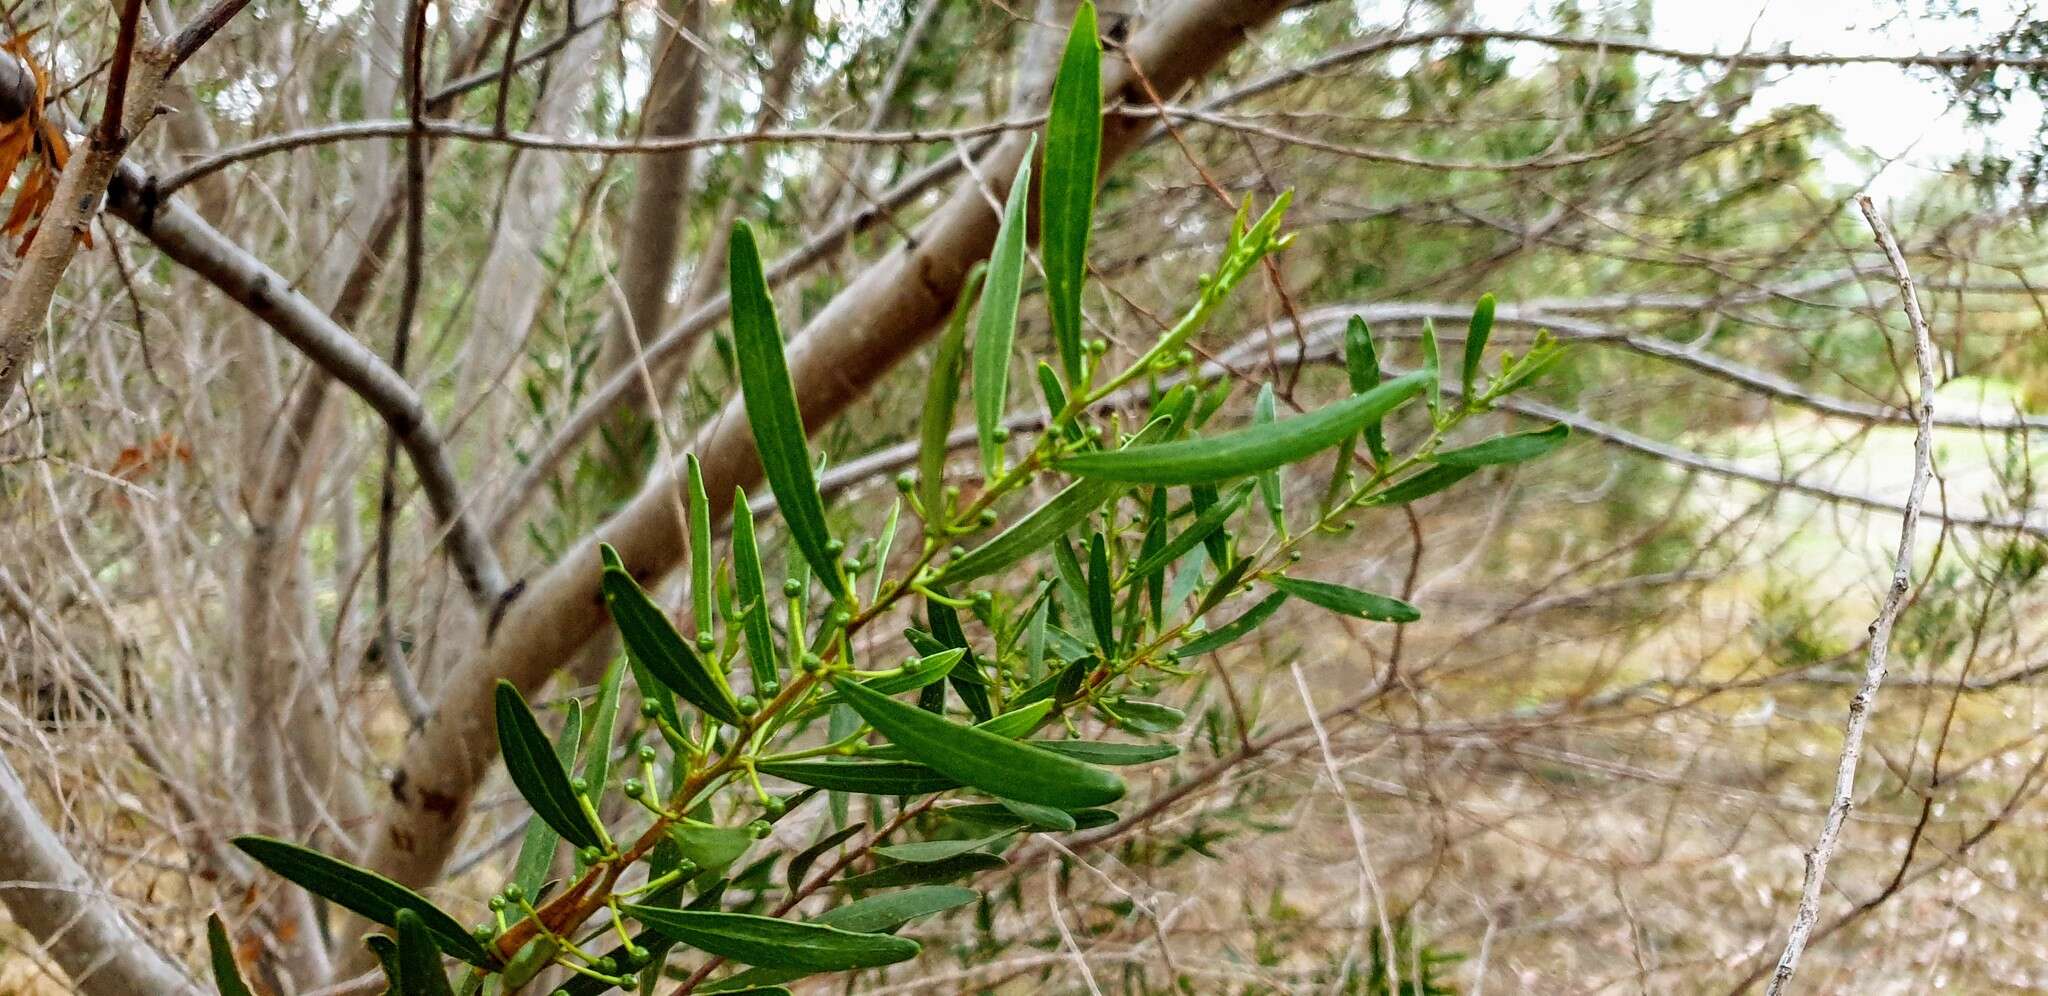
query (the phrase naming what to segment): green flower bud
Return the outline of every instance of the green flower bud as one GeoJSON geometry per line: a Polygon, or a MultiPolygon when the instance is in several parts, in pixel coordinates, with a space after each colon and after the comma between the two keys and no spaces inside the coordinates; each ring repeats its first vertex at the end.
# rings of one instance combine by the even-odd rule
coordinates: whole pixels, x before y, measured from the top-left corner
{"type": "Polygon", "coordinates": [[[991,432],[991,438],[997,443],[1006,442],[1010,437],[1010,431],[1007,426],[997,425],[991,432]]]}
{"type": "Polygon", "coordinates": [[[493,911],[500,911],[506,908],[507,901],[503,895],[492,895],[488,901],[489,908],[493,911]]]}
{"type": "Polygon", "coordinates": [[[643,718],[648,719],[654,719],[659,713],[659,708],[656,702],[652,700],[643,700],[640,706],[640,713],[643,718]]]}
{"type": "Polygon", "coordinates": [[[570,785],[573,791],[580,795],[587,794],[589,790],[589,785],[587,780],[579,776],[571,779],[570,785]]]}
{"type": "Polygon", "coordinates": [[[915,476],[906,470],[895,477],[895,485],[898,491],[907,494],[915,488],[916,482],[915,476]]]}
{"type": "Polygon", "coordinates": [[[488,945],[495,939],[496,933],[492,927],[480,925],[472,929],[472,935],[479,944],[488,945]]]}
{"type": "Polygon", "coordinates": [[[843,553],[846,549],[845,544],[842,540],[835,538],[828,541],[826,545],[826,550],[828,554],[835,557],[843,553]]]}
{"type": "Polygon", "coordinates": [[[772,825],[765,819],[756,819],[748,824],[747,829],[750,835],[756,839],[763,839],[772,832],[772,825]]]}
{"type": "Polygon", "coordinates": [[[993,508],[984,508],[979,513],[977,518],[981,525],[986,526],[993,525],[999,517],[993,508]]]}
{"type": "Polygon", "coordinates": [[[656,752],[652,745],[648,744],[643,744],[639,746],[637,753],[639,760],[644,763],[651,764],[656,760],[656,752]]]}
{"type": "Polygon", "coordinates": [[[622,792],[628,799],[639,799],[644,793],[645,787],[639,780],[629,778],[622,784],[622,792]]]}
{"type": "Polygon", "coordinates": [[[502,892],[504,898],[507,902],[515,904],[521,901],[524,897],[524,891],[522,887],[516,883],[506,885],[502,892]]]}
{"type": "Polygon", "coordinates": [[[738,712],[744,716],[751,716],[760,710],[760,700],[753,695],[749,694],[740,697],[736,704],[738,712]]]}
{"type": "Polygon", "coordinates": [[[717,645],[715,635],[708,630],[699,632],[696,641],[697,649],[703,653],[710,653],[714,651],[717,645]]]}
{"type": "Polygon", "coordinates": [[[786,597],[793,598],[797,597],[802,594],[803,587],[800,582],[793,578],[785,580],[783,584],[783,592],[786,597]]]}
{"type": "Polygon", "coordinates": [[[769,817],[780,817],[787,810],[787,804],[782,798],[770,796],[763,804],[763,808],[769,817]]]}

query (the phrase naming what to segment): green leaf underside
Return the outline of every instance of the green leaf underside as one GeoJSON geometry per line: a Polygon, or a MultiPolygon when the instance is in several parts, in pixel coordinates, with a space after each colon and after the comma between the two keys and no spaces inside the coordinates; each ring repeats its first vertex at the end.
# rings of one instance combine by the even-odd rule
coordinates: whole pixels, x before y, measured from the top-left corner
{"type": "Polygon", "coordinates": [[[808,923],[747,914],[626,905],[626,913],[657,932],[676,941],[743,964],[809,972],[829,972],[882,966],[915,958],[922,948],[914,941],[882,934],[855,932],[813,922],[808,923]]]}
{"type": "Polygon", "coordinates": [[[832,683],[865,720],[902,749],[931,768],[998,797],[1068,809],[1102,805],[1119,799],[1126,793],[1123,781],[1113,774],[1060,755],[994,734],[962,725],[895,700],[842,677],[835,677],[832,683]]]}
{"type": "Polygon", "coordinates": [[[1216,533],[1248,498],[1254,486],[1248,482],[1234,489],[1215,503],[1202,510],[1191,524],[1162,547],[1147,555],[1127,572],[1131,577],[1143,577],[1175,562],[1216,533]]]}
{"type": "Polygon", "coordinates": [[[1055,466],[1088,480],[1162,484],[1197,484],[1238,478],[1298,461],[1336,445],[1414,396],[1426,384],[1422,373],[1412,373],[1310,413],[1268,423],[1254,424],[1215,436],[1066,456],[1055,461],[1055,466]]]}
{"type": "Polygon", "coordinates": [[[1109,766],[1128,766],[1150,763],[1176,756],[1180,752],[1176,746],[1162,744],[1133,744],[1080,740],[1033,740],[1027,742],[1040,748],[1090,764],[1109,766]]]}
{"type": "Polygon", "coordinates": [[[1028,194],[1031,183],[1031,152],[1035,145],[1035,135],[1010,188],[1000,229],[989,260],[973,344],[971,391],[984,470],[992,476],[1000,471],[1001,446],[994,435],[1005,414],[1011,357],[1017,321],[1026,250],[1028,194]]]}
{"type": "Polygon", "coordinates": [[[745,652],[757,681],[764,673],[772,677],[775,670],[775,649],[773,628],[770,621],[763,569],[756,539],[755,523],[743,490],[736,489],[730,537],[733,587],[738,598],[745,652]]]}
{"type": "Polygon", "coordinates": [[[828,551],[830,537],[808,450],[804,426],[789,373],[779,326],[765,283],[760,257],[751,228],[743,222],[735,224],[730,240],[729,261],[732,326],[744,404],[763,470],[792,540],[823,585],[836,599],[847,597],[836,557],[828,551]]]}
{"type": "Polygon", "coordinates": [[[978,850],[1012,835],[1024,826],[1024,821],[1019,820],[1014,827],[1002,829],[992,834],[973,838],[916,842],[875,848],[875,853],[893,861],[917,863],[928,863],[946,860],[962,854],[978,850]]]}
{"type": "Polygon", "coordinates": [[[1494,323],[1496,304],[1495,295],[1488,293],[1481,296],[1471,319],[1464,345],[1461,372],[1462,396],[1468,400],[1474,397],[1474,389],[1494,323]]]}
{"type": "Polygon", "coordinates": [[[1278,576],[1269,579],[1277,589],[1287,594],[1336,613],[1373,621],[1404,623],[1419,620],[1422,614],[1416,607],[1398,599],[1328,582],[1278,576]]]}
{"type": "Polygon", "coordinates": [[[948,882],[985,871],[1005,867],[1006,863],[1001,856],[979,851],[970,851],[945,860],[925,863],[908,862],[883,867],[873,871],[841,879],[834,883],[835,888],[852,891],[862,891],[901,886],[948,882]]]}
{"type": "Polygon", "coordinates": [[[1082,365],[1081,294],[1096,191],[1101,141],[1101,94],[1100,47],[1093,3],[1083,2],[1076,14],[1056,76],[1046,129],[1045,176],[1041,186],[1041,240],[1048,302],[1058,351],[1070,382],[1078,381],[1082,365]]]}
{"type": "Polygon", "coordinates": [[[1412,502],[1448,489],[1474,473],[1479,468],[1447,466],[1439,464],[1425,469],[1366,499],[1362,504],[1368,506],[1394,506],[1412,502]]]}
{"type": "Polygon", "coordinates": [[[210,914],[207,923],[207,937],[211,966],[219,996],[254,996],[243,979],[236,961],[232,945],[218,914],[210,914]]]}
{"type": "Polygon", "coordinates": [[[419,917],[442,951],[478,967],[496,969],[498,962],[463,926],[419,894],[383,876],[290,842],[256,835],[234,837],[235,846],[272,872],[374,922],[395,928],[398,910],[411,910],[419,917]]]}
{"type": "Polygon", "coordinates": [[[800,760],[781,762],[765,762],[756,766],[759,772],[802,784],[829,790],[892,796],[918,795],[958,788],[962,783],[921,764],[899,761],[844,761],[800,760]]]}
{"type": "Polygon", "coordinates": [[[1471,446],[1436,453],[1430,458],[1440,466],[1467,469],[1524,462],[1544,456],[1561,446],[1569,437],[1570,427],[1562,422],[1547,428],[1500,436],[1471,446]]]}
{"type": "Polygon", "coordinates": [[[659,683],[714,718],[731,725],[740,725],[742,721],[731,693],[721,674],[715,674],[684,640],[667,617],[626,570],[616,551],[607,544],[600,547],[605,566],[601,581],[605,601],[630,658],[659,683]]]}
{"type": "Polygon", "coordinates": [[[1228,623],[1181,646],[1173,651],[1173,655],[1178,658],[1190,657],[1215,651],[1229,645],[1249,633],[1273,614],[1287,598],[1287,592],[1279,591],[1268,596],[1228,623]]]}
{"type": "MultiPolygon", "coordinates": [[[[859,933],[881,933],[893,930],[913,920],[975,902],[981,895],[974,890],[956,886],[923,886],[898,892],[864,898],[822,913],[812,922],[859,933]]],[[[731,994],[765,991],[754,987],[768,986],[802,977],[802,973],[785,970],[754,968],[700,987],[700,992],[731,994]]]]}
{"type": "Polygon", "coordinates": [[[441,963],[441,955],[430,932],[417,914],[410,910],[401,910],[396,914],[398,937],[397,962],[400,969],[396,989],[399,996],[453,996],[441,963]]]}
{"type": "Polygon", "coordinates": [[[523,697],[509,681],[500,680],[495,687],[495,710],[500,747],[511,779],[537,815],[563,838],[579,847],[599,846],[601,840],[583,812],[553,745],[538,725],[523,697]]]}

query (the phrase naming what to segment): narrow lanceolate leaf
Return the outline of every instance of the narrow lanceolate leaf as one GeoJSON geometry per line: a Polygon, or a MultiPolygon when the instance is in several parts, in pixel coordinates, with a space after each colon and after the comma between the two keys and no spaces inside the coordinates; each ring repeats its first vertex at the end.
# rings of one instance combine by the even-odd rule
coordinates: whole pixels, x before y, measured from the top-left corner
{"type": "Polygon", "coordinates": [[[708,667],[699,655],[685,642],[666,615],[627,572],[616,551],[607,544],[600,546],[605,565],[601,583],[606,605],[618,629],[629,657],[662,685],[716,719],[734,726],[742,723],[732,695],[721,674],[708,667]]]}
{"type": "Polygon", "coordinates": [[[1179,753],[1178,748],[1168,744],[1132,744],[1082,740],[1034,740],[1029,742],[1034,745],[1086,763],[1109,766],[1125,766],[1149,763],[1175,756],[1179,753]]]}
{"type": "Polygon", "coordinates": [[[1081,296],[1096,190],[1101,141],[1101,96],[1100,49],[1094,5],[1084,0],[1077,12],[1056,77],[1046,132],[1045,175],[1041,188],[1042,253],[1047,274],[1046,289],[1056,343],[1069,381],[1078,381],[1082,367],[1081,296]]]}
{"type": "Polygon", "coordinates": [[[1485,466],[1518,463],[1542,457],[1561,446],[1569,436],[1569,425],[1560,423],[1544,429],[1504,435],[1467,447],[1436,453],[1431,459],[1441,467],[1476,468],[1485,466]]]}
{"type": "Polygon", "coordinates": [[[480,968],[495,969],[498,961],[463,926],[419,894],[383,876],[289,842],[256,835],[234,837],[234,845],[274,873],[373,922],[396,927],[398,911],[407,909],[419,917],[441,950],[480,968]]]}
{"type": "Polygon", "coordinates": [[[1073,816],[1064,810],[1053,807],[1007,799],[1002,799],[1000,805],[1034,828],[1069,833],[1077,828],[1073,816]]]}
{"type": "Polygon", "coordinates": [[[1098,648],[1105,657],[1112,656],[1116,648],[1114,629],[1113,585],[1104,537],[1098,532],[1091,535],[1089,546],[1089,558],[1087,580],[1088,608],[1098,648]]]}
{"type": "MultiPolygon", "coordinates": [[[[883,933],[892,931],[911,921],[974,902],[981,897],[975,890],[956,886],[925,886],[869,897],[824,912],[811,922],[859,933],[883,933]]],[[[800,971],[754,968],[701,987],[698,992],[743,996],[748,993],[767,993],[774,984],[801,978],[805,973],[800,971]]],[[[773,989],[786,995],[787,989],[773,989]]]]}
{"type": "Polygon", "coordinates": [[[210,914],[207,923],[207,935],[210,960],[219,996],[254,996],[242,977],[230,942],[218,914],[210,914]]]}
{"type": "MultiPolygon", "coordinates": [[[[514,862],[513,881],[521,886],[528,895],[538,895],[550,871],[560,837],[546,821],[536,818],[530,820],[514,862]]],[[[556,747],[557,757],[565,767],[574,763],[575,746],[582,730],[582,711],[571,699],[571,706],[556,747]]],[[[616,661],[613,666],[615,670],[624,670],[616,661]]]]}
{"type": "Polygon", "coordinates": [[[730,293],[735,352],[745,407],[763,470],[792,540],[826,589],[838,599],[847,596],[837,559],[828,549],[830,537],[808,450],[804,426],[788,370],[779,327],[765,283],[759,254],[751,228],[743,222],[734,225],[729,248],[730,293]]]}
{"type": "Polygon", "coordinates": [[[1475,397],[1475,386],[1494,323],[1496,304],[1494,294],[1486,293],[1480,297],[1470,322],[1468,333],[1464,344],[1461,374],[1461,395],[1469,404],[1475,397]]]}
{"type": "Polygon", "coordinates": [[[1186,716],[1182,710],[1157,703],[1134,700],[1122,700],[1108,706],[1125,728],[1145,733],[1166,733],[1175,730],[1185,722],[1186,716]]]}
{"type": "Polygon", "coordinates": [[[901,863],[841,879],[833,883],[837,888],[856,891],[951,881],[989,870],[1005,867],[1007,863],[1000,856],[981,851],[970,851],[945,860],[925,863],[901,863]]]}
{"type": "Polygon", "coordinates": [[[397,961],[399,971],[395,992],[396,996],[454,996],[442,966],[441,956],[432,934],[418,915],[410,910],[401,910],[396,914],[398,938],[397,961]]]}
{"type": "Polygon", "coordinates": [[[1001,444],[995,436],[1005,414],[1010,365],[1026,254],[1027,199],[1031,181],[1031,153],[1035,148],[1029,146],[1008,195],[1004,216],[990,258],[974,337],[972,367],[972,394],[984,471],[991,479],[1001,472],[1001,444]]]}
{"type": "MultiPolygon", "coordinates": [[[[1278,465],[1260,471],[1256,478],[1259,491],[1270,520],[1285,534],[1285,523],[1282,486],[1278,465]]],[[[1277,421],[1276,403],[1272,384],[1268,383],[1262,384],[1255,403],[1253,421],[1254,426],[1270,426],[1277,421]]]]}
{"type": "MultiPolygon", "coordinates": [[[[1347,324],[1345,343],[1345,357],[1350,386],[1353,394],[1363,394],[1380,384],[1380,372],[1376,348],[1368,326],[1362,317],[1354,315],[1347,324]]],[[[1384,465],[1391,455],[1385,445],[1383,428],[1380,420],[1372,420],[1364,427],[1364,436],[1368,450],[1376,464],[1384,465]]]]}
{"type": "Polygon", "coordinates": [[[948,440],[960,385],[960,375],[964,357],[967,320],[974,294],[987,272],[985,263],[977,263],[970,272],[937,345],[922,407],[917,492],[928,534],[937,534],[935,523],[942,522],[946,513],[944,493],[944,472],[948,451],[948,440]]]}
{"type": "Polygon", "coordinates": [[[736,488],[731,533],[732,575],[738,601],[745,649],[757,689],[776,683],[776,653],[766,594],[765,579],[757,542],[754,521],[743,490],[736,488]]]}
{"type": "Polygon", "coordinates": [[[1194,484],[1238,478],[1298,461],[1335,446],[1370,422],[1381,418],[1424,388],[1425,378],[1420,371],[1388,382],[1366,393],[1324,407],[1313,412],[1270,423],[1252,425],[1215,436],[1071,455],[1054,461],[1059,468],[1085,479],[1157,484],[1194,484]]]}
{"type": "Polygon", "coordinates": [[[1409,503],[1448,489],[1476,471],[1478,467],[1463,467],[1438,464],[1406,478],[1390,487],[1367,498],[1362,504],[1369,506],[1393,506],[1409,503]]]}
{"type": "Polygon", "coordinates": [[[1173,656],[1180,658],[1191,657],[1221,649],[1246,635],[1272,615],[1287,598],[1287,592],[1281,591],[1268,596],[1232,621],[1173,650],[1173,656]]]}
{"type": "Polygon", "coordinates": [[[1171,564],[1217,533],[1249,496],[1254,485],[1248,482],[1236,488],[1216,502],[1201,510],[1189,526],[1161,547],[1148,554],[1129,570],[1129,577],[1144,577],[1171,564]]]}
{"type": "Polygon", "coordinates": [[[713,617],[713,555],[710,507],[700,464],[696,454],[686,454],[686,465],[688,492],[688,521],[690,533],[691,587],[694,621],[700,631],[710,631],[713,617]]]}
{"type": "Polygon", "coordinates": [[[967,727],[886,697],[844,677],[834,677],[834,685],[856,711],[888,739],[931,768],[998,797],[1068,809],[1102,805],[1120,799],[1126,790],[1121,778],[1096,768],[992,733],[967,727]]]}
{"type": "Polygon", "coordinates": [[[1282,592],[1333,612],[1373,621],[1404,623],[1419,620],[1421,615],[1418,609],[1402,600],[1327,582],[1276,576],[1270,579],[1273,585],[1282,592]]]}
{"type": "MultiPolygon", "coordinates": [[[[624,665],[616,659],[601,678],[598,697],[590,719],[591,742],[583,766],[583,776],[596,793],[601,794],[610,774],[611,751],[619,705],[624,665]]],[[[563,734],[564,746],[574,745],[576,736],[566,725],[563,734]]],[[[572,760],[564,759],[564,767],[568,767],[572,760]]]]}
{"type": "Polygon", "coordinates": [[[601,839],[582,809],[552,743],[538,725],[523,697],[509,681],[501,680],[496,685],[495,700],[498,740],[512,781],[540,819],[568,841],[580,847],[600,846],[601,839]]]}
{"type": "Polygon", "coordinates": [[[926,841],[874,848],[876,854],[894,861],[916,863],[929,863],[947,860],[962,854],[979,850],[991,844],[1009,837],[1026,824],[1020,818],[1014,828],[1002,829],[991,835],[961,839],[926,841]]]}
{"type": "Polygon", "coordinates": [[[849,761],[797,760],[793,761],[759,763],[756,767],[760,773],[819,788],[864,794],[898,796],[920,795],[957,788],[962,784],[958,780],[941,774],[922,764],[898,761],[849,761]]]}
{"type": "Polygon", "coordinates": [[[889,935],[848,931],[817,923],[807,923],[746,914],[627,905],[625,912],[660,934],[703,951],[748,965],[816,972],[829,972],[882,966],[915,958],[922,948],[914,941],[889,935]]]}
{"type": "Polygon", "coordinates": [[[1417,373],[1426,374],[1426,404],[1433,418],[1439,415],[1441,407],[1441,367],[1439,343],[1432,320],[1425,318],[1421,341],[1423,358],[1422,369],[1417,373]]]}
{"type": "Polygon", "coordinates": [[[977,724],[978,729],[1010,739],[1017,739],[1035,730],[1051,711],[1053,704],[1050,700],[1041,700],[993,717],[977,724]]]}

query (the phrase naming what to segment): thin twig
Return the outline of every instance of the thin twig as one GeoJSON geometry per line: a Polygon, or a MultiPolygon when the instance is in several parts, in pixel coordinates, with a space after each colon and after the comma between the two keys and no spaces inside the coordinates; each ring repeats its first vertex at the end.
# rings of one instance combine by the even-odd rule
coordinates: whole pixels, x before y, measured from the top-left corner
{"type": "Polygon", "coordinates": [[[1864,681],[1851,701],[1833,796],[1817,842],[1807,856],[1799,905],[1784,949],[1767,990],[1768,996],[1779,995],[1790,981],[1818,920],[1822,885],[1852,803],[1855,778],[1866,728],[1886,672],[1890,636],[1909,590],[1915,535],[1925,492],[1933,472],[1931,450],[1933,430],[1934,352],[1931,339],[1905,259],[1890,231],[1866,194],[1855,199],[1892,267],[1899,286],[1904,311],[1914,339],[1914,357],[1919,377],[1913,475],[1905,505],[1901,532],[1888,593],[1869,631],[1868,656],[1864,681]]]}
{"type": "Polygon", "coordinates": [[[104,109],[93,138],[95,144],[108,149],[118,148],[125,140],[123,129],[124,102],[128,88],[130,72],[134,59],[141,5],[140,0],[125,0],[118,25],[115,52],[110,65],[104,109]]]}
{"type": "Polygon", "coordinates": [[[174,70],[190,57],[248,5],[249,0],[218,0],[180,31],[165,47],[170,54],[170,71],[174,70]]]}

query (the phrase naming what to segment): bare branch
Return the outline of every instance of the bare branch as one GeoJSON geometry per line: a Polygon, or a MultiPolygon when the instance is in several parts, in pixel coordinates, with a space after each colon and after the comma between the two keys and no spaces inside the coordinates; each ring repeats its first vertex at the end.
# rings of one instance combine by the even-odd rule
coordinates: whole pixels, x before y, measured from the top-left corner
{"type": "Polygon", "coordinates": [[[1768,996],[1778,996],[1790,982],[1818,920],[1823,882],[1853,801],[1856,774],[1866,729],[1887,670],[1890,637],[1909,590],[1915,540],[1924,496],[1933,474],[1932,457],[1935,352],[1913,282],[1895,238],[1867,195],[1859,195],[1856,202],[1895,272],[1904,311],[1914,339],[1914,357],[1919,379],[1914,464],[1891,581],[1879,612],[1869,631],[1868,654],[1863,683],[1851,700],[1831,802],[1818,839],[1806,858],[1800,899],[1787,941],[1767,989],[1768,996]]]}

